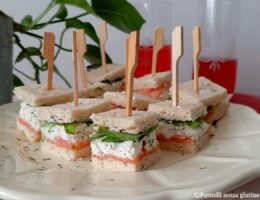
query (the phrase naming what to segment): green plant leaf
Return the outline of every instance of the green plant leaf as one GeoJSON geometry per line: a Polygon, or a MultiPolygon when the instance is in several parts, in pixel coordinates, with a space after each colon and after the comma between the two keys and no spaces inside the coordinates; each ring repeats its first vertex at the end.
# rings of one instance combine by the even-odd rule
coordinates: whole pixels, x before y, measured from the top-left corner
{"type": "Polygon", "coordinates": [[[61,6],[60,4],[60,6],[56,14],[55,13],[55,18],[62,19],[63,20],[68,16],[68,12],[66,7],[62,4],[61,6]]]}
{"type": "Polygon", "coordinates": [[[18,55],[16,58],[15,63],[21,62],[22,60],[31,56],[38,56],[42,57],[42,55],[39,48],[33,47],[27,47],[29,48],[25,48],[25,50],[22,50],[18,55]]]}
{"type": "Polygon", "coordinates": [[[28,27],[32,24],[33,20],[32,16],[30,15],[26,15],[21,21],[20,23],[24,26],[28,27]]]}
{"type": "Polygon", "coordinates": [[[119,29],[124,32],[128,33],[132,31],[139,30],[140,30],[145,21],[135,8],[129,3],[125,0],[91,0],[93,9],[98,16],[99,16],[113,26],[119,29]]]}
{"type": "Polygon", "coordinates": [[[25,85],[24,84],[19,77],[14,74],[13,75],[13,89],[16,87],[21,86],[25,85]]]}
{"type": "Polygon", "coordinates": [[[66,4],[68,5],[75,6],[84,10],[90,13],[95,14],[95,13],[90,5],[87,1],[88,0],[54,0],[55,4],[66,4]]]}
{"type": "Polygon", "coordinates": [[[83,22],[77,19],[73,19],[66,21],[66,28],[73,28],[80,29],[84,29],[84,30],[87,36],[88,35],[95,43],[99,44],[99,39],[96,32],[94,28],[91,24],[87,22],[83,22]]]}
{"type": "MultiPolygon", "coordinates": [[[[101,59],[100,48],[98,46],[92,45],[87,45],[87,52],[85,56],[85,58],[89,63],[94,64],[99,64],[101,63],[101,59]]],[[[110,57],[106,54],[106,57],[107,63],[112,63],[112,61],[110,57]]]]}

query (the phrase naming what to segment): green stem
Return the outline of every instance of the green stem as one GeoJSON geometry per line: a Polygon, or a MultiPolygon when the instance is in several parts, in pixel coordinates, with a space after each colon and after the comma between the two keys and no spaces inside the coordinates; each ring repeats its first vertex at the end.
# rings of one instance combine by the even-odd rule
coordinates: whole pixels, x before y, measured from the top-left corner
{"type": "Polygon", "coordinates": [[[30,28],[34,27],[37,23],[41,21],[44,16],[55,6],[55,2],[52,0],[48,5],[44,11],[36,18],[30,26],[30,28]]]}
{"type": "MultiPolygon", "coordinates": [[[[63,39],[66,31],[67,31],[66,27],[65,30],[64,28],[60,36],[59,46],[60,45],[61,47],[63,43],[63,39]]],[[[56,60],[61,50],[60,48],[59,48],[55,55],[54,60],[56,60]]]]}
{"type": "Polygon", "coordinates": [[[85,13],[80,14],[70,18],[57,20],[50,21],[37,24],[32,28],[36,28],[37,30],[37,26],[41,26],[40,27],[45,25],[48,24],[52,24],[64,22],[71,20],[80,18],[89,14],[90,13],[85,12],[85,13]]]}
{"type": "Polygon", "coordinates": [[[54,66],[54,71],[65,83],[70,89],[71,87],[71,86],[69,82],[67,80],[60,72],[56,66],[54,66]]]}
{"type": "Polygon", "coordinates": [[[17,72],[24,76],[25,77],[30,80],[35,81],[35,78],[29,76],[23,72],[18,69],[14,67],[13,69],[17,72]]]}

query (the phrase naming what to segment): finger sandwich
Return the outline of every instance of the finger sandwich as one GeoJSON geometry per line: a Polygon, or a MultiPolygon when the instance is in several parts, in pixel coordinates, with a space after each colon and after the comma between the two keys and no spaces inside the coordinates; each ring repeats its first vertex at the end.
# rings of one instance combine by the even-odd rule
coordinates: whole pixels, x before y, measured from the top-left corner
{"type": "Polygon", "coordinates": [[[180,91],[184,93],[188,96],[195,98],[202,102],[207,108],[207,115],[203,119],[209,123],[212,123],[224,117],[229,107],[229,103],[227,99],[227,90],[221,86],[215,83],[204,77],[199,77],[199,91],[197,94],[193,89],[193,82],[192,80],[184,83],[180,85],[180,91]]]}
{"type": "Polygon", "coordinates": [[[156,75],[150,74],[146,75],[140,78],[136,78],[134,81],[134,92],[138,93],[145,96],[158,100],[165,100],[169,99],[169,89],[171,85],[171,72],[169,71],[165,72],[162,72],[154,74],[156,75]]]}
{"type": "Polygon", "coordinates": [[[72,100],[72,91],[67,89],[60,89],[54,88],[51,90],[46,89],[47,86],[43,84],[36,84],[34,85],[22,86],[14,88],[14,93],[18,99],[22,101],[19,113],[17,120],[17,126],[19,130],[23,131],[26,137],[31,141],[37,142],[41,140],[40,121],[39,123],[38,117],[36,113],[36,109],[37,107],[54,105],[57,104],[68,102],[72,100]]]}
{"type": "Polygon", "coordinates": [[[73,160],[90,155],[90,145],[89,134],[91,134],[93,130],[92,127],[92,122],[90,118],[92,113],[98,113],[106,111],[110,109],[110,105],[108,101],[101,99],[96,99],[79,99],[77,108],[74,106],[73,102],[46,107],[41,107],[37,108],[37,112],[41,123],[42,141],[41,143],[43,151],[51,155],[68,160],[73,160]]]}
{"type": "Polygon", "coordinates": [[[156,113],[159,123],[159,127],[157,130],[157,138],[159,142],[161,149],[183,153],[195,153],[201,149],[208,141],[210,137],[211,132],[210,125],[203,121],[203,117],[206,112],[206,107],[202,103],[197,100],[193,98],[186,98],[180,97],[180,103],[177,107],[172,106],[172,101],[165,101],[154,104],[149,104],[148,111],[156,113]]]}
{"type": "Polygon", "coordinates": [[[91,115],[91,119],[93,120],[95,132],[91,136],[92,164],[95,169],[103,169],[111,171],[124,172],[131,172],[144,170],[160,160],[160,152],[159,145],[156,139],[156,135],[155,131],[158,123],[155,114],[151,112],[137,111],[133,111],[131,116],[128,117],[125,115],[126,109],[115,109],[107,112],[91,115]]]}

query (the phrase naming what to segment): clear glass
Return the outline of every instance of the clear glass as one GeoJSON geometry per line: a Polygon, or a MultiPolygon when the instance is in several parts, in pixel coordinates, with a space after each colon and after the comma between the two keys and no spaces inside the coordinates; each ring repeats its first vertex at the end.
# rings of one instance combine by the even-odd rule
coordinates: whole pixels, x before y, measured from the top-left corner
{"type": "Polygon", "coordinates": [[[170,70],[170,53],[171,49],[170,45],[171,41],[172,21],[172,5],[173,5],[171,0],[139,0],[134,3],[136,8],[144,18],[146,22],[142,27],[140,33],[139,59],[139,62],[135,72],[135,77],[139,77],[151,73],[152,60],[153,46],[153,39],[154,29],[157,27],[162,27],[165,29],[164,40],[164,47],[158,52],[157,63],[157,72],[165,71],[170,70]]]}
{"type": "Polygon", "coordinates": [[[227,89],[229,93],[234,92],[235,88],[237,68],[237,59],[235,54],[237,33],[237,29],[239,21],[240,0],[200,0],[199,4],[200,22],[201,29],[202,49],[200,56],[200,66],[199,75],[207,77],[213,81],[221,85],[227,89]]]}

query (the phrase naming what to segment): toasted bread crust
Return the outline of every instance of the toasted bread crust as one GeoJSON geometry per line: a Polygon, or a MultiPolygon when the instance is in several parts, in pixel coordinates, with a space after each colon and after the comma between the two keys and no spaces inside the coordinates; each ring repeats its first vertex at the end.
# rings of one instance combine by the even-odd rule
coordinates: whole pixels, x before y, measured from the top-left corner
{"type": "Polygon", "coordinates": [[[91,155],[91,150],[90,146],[85,147],[80,150],[72,149],[69,150],[55,145],[47,141],[45,141],[41,144],[42,150],[43,152],[51,155],[58,158],[64,159],[70,161],[72,160],[73,161],[78,159],[82,157],[86,157],[91,155]]]}
{"type": "Polygon", "coordinates": [[[97,169],[101,169],[109,171],[120,172],[132,172],[141,171],[146,169],[160,160],[160,155],[161,153],[159,148],[158,150],[151,154],[145,157],[137,164],[127,163],[123,163],[123,162],[110,159],[101,160],[99,159],[94,156],[92,156],[92,164],[93,168],[97,169]]]}
{"type": "Polygon", "coordinates": [[[17,126],[18,130],[22,131],[24,134],[30,141],[35,142],[39,142],[41,139],[41,131],[39,130],[35,130],[33,131],[31,130],[27,127],[20,123],[18,119],[17,120],[17,126]]]}
{"type": "Polygon", "coordinates": [[[72,91],[68,89],[59,89],[53,88],[53,90],[48,90],[46,89],[46,85],[42,84],[37,85],[35,84],[36,85],[31,85],[16,87],[14,90],[14,92],[18,99],[19,99],[28,103],[33,106],[48,106],[67,102],[72,101],[73,97],[72,96],[72,91]]]}
{"type": "Polygon", "coordinates": [[[173,141],[159,141],[160,148],[163,150],[168,151],[172,151],[185,154],[192,154],[196,153],[202,149],[208,142],[210,139],[212,133],[212,129],[210,127],[207,132],[197,141],[193,141],[193,143],[185,144],[173,141]]]}

